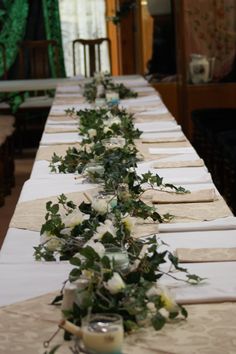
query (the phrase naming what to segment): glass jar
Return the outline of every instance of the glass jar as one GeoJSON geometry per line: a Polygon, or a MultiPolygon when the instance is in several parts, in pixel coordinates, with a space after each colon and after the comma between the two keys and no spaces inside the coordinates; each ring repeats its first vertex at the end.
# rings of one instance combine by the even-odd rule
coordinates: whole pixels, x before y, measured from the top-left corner
{"type": "Polygon", "coordinates": [[[85,349],[94,354],[122,354],[122,348],[124,336],[123,321],[122,317],[117,314],[112,314],[106,313],[104,314],[92,314],[88,316],[82,320],[82,324],[83,342],[85,349]]]}
{"type": "Polygon", "coordinates": [[[107,256],[110,260],[114,262],[114,270],[118,271],[125,272],[129,269],[129,257],[127,252],[124,248],[120,248],[116,246],[106,246],[105,256],[107,256]]]}
{"type": "Polygon", "coordinates": [[[104,168],[103,164],[94,162],[93,162],[86,164],[86,165],[83,171],[83,175],[85,175],[89,180],[90,181],[94,183],[102,183],[103,181],[104,172],[104,168]]]}

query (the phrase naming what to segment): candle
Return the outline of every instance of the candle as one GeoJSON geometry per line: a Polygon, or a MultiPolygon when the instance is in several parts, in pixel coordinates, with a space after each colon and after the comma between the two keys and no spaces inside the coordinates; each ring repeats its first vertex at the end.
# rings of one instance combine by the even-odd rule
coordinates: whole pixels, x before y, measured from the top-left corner
{"type": "Polygon", "coordinates": [[[73,305],[76,300],[76,296],[77,286],[71,283],[70,283],[66,285],[63,291],[63,299],[61,309],[63,311],[68,311],[73,309],[73,305]]]}
{"type": "Polygon", "coordinates": [[[114,314],[94,314],[89,316],[89,319],[85,318],[82,322],[82,337],[85,348],[97,354],[121,354],[123,341],[124,336],[123,323],[121,316],[114,314]]]}

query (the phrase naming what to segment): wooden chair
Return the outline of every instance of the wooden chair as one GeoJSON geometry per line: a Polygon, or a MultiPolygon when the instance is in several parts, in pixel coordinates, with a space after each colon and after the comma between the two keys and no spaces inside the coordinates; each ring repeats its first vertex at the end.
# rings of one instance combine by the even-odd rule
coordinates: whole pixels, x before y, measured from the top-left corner
{"type": "Polygon", "coordinates": [[[19,56],[19,62],[18,79],[42,79],[51,77],[51,73],[49,61],[49,52],[51,49],[53,53],[53,57],[56,69],[56,76],[60,78],[59,61],[59,54],[58,45],[56,40],[28,40],[22,42],[20,47],[19,56]]]}
{"type": "Polygon", "coordinates": [[[108,46],[109,56],[110,66],[111,64],[111,42],[109,38],[103,37],[105,38],[89,39],[76,39],[72,42],[73,58],[73,72],[75,76],[76,74],[76,44],[83,45],[84,63],[85,70],[84,75],[85,73],[85,77],[93,76],[94,72],[99,71],[101,71],[102,66],[101,63],[101,47],[102,43],[107,42],[108,46]],[[88,60],[87,57],[87,53],[88,55],[88,60]]]}
{"type": "Polygon", "coordinates": [[[2,59],[3,67],[3,75],[2,77],[5,81],[7,78],[7,72],[6,57],[6,49],[4,44],[2,43],[0,43],[1,59],[2,59]]]}
{"type": "MultiPolygon", "coordinates": [[[[18,79],[46,79],[52,77],[50,66],[49,51],[51,50],[53,54],[53,58],[55,65],[56,77],[60,77],[59,52],[58,44],[56,40],[28,40],[22,42],[19,50],[18,73],[18,79]]],[[[16,144],[20,153],[22,152],[23,145],[23,141],[29,141],[29,137],[34,137],[35,144],[38,144],[42,133],[44,123],[52,104],[53,100],[52,93],[44,90],[40,91],[30,92],[30,97],[27,97],[21,105],[16,113],[16,126],[17,130],[16,137],[16,144]]]]}

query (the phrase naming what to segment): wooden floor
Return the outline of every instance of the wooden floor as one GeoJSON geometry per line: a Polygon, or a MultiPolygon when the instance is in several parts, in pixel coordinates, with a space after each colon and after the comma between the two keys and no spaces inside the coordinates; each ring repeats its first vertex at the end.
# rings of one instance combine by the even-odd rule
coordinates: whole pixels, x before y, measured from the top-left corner
{"type": "Polygon", "coordinates": [[[15,159],[15,177],[16,181],[15,186],[12,190],[11,194],[5,198],[5,205],[2,207],[0,207],[0,247],[1,247],[5,237],[7,230],[17,202],[23,185],[26,180],[29,179],[32,167],[34,160],[35,152],[33,149],[28,151],[24,151],[23,156],[20,158],[15,159]]]}

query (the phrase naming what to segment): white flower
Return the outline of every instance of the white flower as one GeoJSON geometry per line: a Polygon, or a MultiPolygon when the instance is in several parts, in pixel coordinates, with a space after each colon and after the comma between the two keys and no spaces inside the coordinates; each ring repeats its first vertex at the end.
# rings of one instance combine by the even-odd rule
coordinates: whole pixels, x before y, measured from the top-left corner
{"type": "Polygon", "coordinates": [[[114,272],[112,278],[105,282],[104,283],[105,288],[112,294],[116,294],[120,292],[121,290],[125,288],[125,284],[123,280],[119,274],[119,273],[114,272]]]}
{"type": "Polygon", "coordinates": [[[111,220],[107,219],[106,219],[102,225],[102,223],[97,227],[96,232],[93,237],[94,240],[101,240],[105,233],[109,233],[113,236],[115,237],[116,235],[116,230],[111,220]]]}
{"type": "Polygon", "coordinates": [[[67,227],[69,228],[65,228],[60,231],[61,234],[66,236],[70,236],[72,229],[73,228],[67,227]]]}
{"type": "Polygon", "coordinates": [[[95,72],[94,75],[93,74],[95,80],[97,84],[101,83],[104,79],[104,73],[102,72],[95,72]]]}
{"type": "Polygon", "coordinates": [[[96,129],[89,129],[87,132],[89,137],[92,138],[94,138],[97,134],[97,133],[96,129]]]}
{"type": "Polygon", "coordinates": [[[40,237],[40,244],[45,246],[48,250],[53,252],[59,250],[61,246],[62,241],[61,240],[61,239],[47,232],[44,232],[40,237]]]}
{"type": "Polygon", "coordinates": [[[89,143],[91,144],[84,144],[83,147],[85,152],[90,153],[92,149],[92,148],[94,145],[94,143],[89,143]]]}
{"type": "Polygon", "coordinates": [[[112,131],[109,127],[105,126],[103,130],[103,131],[105,134],[109,132],[110,131],[112,131]]]}
{"type": "Polygon", "coordinates": [[[94,249],[94,250],[99,256],[101,258],[104,256],[105,252],[105,248],[101,242],[94,242],[93,240],[89,240],[84,246],[84,247],[88,246],[94,249]]]}
{"type": "Polygon", "coordinates": [[[108,212],[108,205],[106,200],[104,199],[96,199],[92,201],[92,206],[93,208],[98,214],[103,215],[108,212]]]}
{"type": "Polygon", "coordinates": [[[133,229],[134,231],[134,225],[135,227],[136,220],[135,218],[128,215],[129,216],[127,216],[122,219],[122,223],[125,225],[126,229],[132,233],[133,229]]]}
{"type": "Polygon", "coordinates": [[[112,116],[109,118],[105,121],[104,120],[104,125],[108,127],[110,127],[114,124],[119,125],[121,124],[121,119],[117,116],[112,116]]]}
{"type": "Polygon", "coordinates": [[[62,221],[67,229],[68,227],[72,228],[82,223],[84,219],[84,215],[80,210],[76,209],[72,211],[73,212],[65,216],[62,220],[62,221]]]}
{"type": "Polygon", "coordinates": [[[175,300],[173,295],[171,293],[168,288],[155,284],[154,286],[149,289],[146,293],[147,297],[149,298],[153,296],[158,295],[161,297],[161,300],[164,304],[164,308],[169,312],[174,312],[178,311],[178,305],[175,300]]]}

